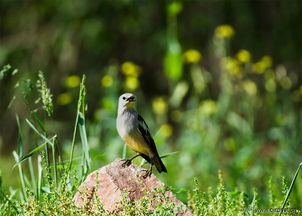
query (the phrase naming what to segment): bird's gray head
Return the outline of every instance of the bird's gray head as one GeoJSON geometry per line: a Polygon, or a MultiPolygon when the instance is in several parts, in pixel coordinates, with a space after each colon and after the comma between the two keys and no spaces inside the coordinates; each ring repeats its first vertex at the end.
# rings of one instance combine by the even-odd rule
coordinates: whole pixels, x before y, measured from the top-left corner
{"type": "Polygon", "coordinates": [[[135,95],[131,93],[126,93],[122,94],[119,98],[119,103],[118,107],[119,111],[126,109],[130,109],[133,108],[134,104],[136,100],[135,95]]]}

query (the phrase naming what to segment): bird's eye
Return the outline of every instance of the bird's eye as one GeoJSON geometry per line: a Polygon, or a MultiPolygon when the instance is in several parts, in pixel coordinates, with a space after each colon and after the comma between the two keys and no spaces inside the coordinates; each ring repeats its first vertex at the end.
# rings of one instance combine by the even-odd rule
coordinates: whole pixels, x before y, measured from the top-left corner
{"type": "Polygon", "coordinates": [[[121,98],[124,100],[127,98],[125,97],[121,98]]]}

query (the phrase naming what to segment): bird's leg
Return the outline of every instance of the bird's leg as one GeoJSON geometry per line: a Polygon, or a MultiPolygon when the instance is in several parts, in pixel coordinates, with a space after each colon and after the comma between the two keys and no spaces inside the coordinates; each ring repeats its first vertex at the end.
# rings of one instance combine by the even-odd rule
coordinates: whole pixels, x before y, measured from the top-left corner
{"type": "Polygon", "coordinates": [[[143,177],[145,180],[146,178],[151,176],[152,172],[152,170],[153,164],[150,164],[150,166],[149,170],[142,170],[146,172],[145,176],[144,174],[143,177]]]}
{"type": "Polygon", "coordinates": [[[124,163],[123,162],[122,167],[126,167],[131,165],[133,159],[134,159],[140,155],[141,154],[138,154],[129,159],[123,159],[124,163]]]}

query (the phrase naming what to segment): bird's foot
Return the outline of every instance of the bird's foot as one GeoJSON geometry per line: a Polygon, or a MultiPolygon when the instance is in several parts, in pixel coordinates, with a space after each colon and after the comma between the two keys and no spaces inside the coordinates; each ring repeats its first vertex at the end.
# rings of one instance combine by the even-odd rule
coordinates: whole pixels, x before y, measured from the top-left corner
{"type": "Polygon", "coordinates": [[[124,168],[130,166],[132,162],[132,160],[139,156],[141,154],[138,154],[133,157],[129,159],[123,159],[121,160],[125,162],[122,164],[122,168],[123,166],[124,168]]]}
{"type": "Polygon", "coordinates": [[[122,165],[123,168],[127,167],[131,165],[132,161],[131,159],[125,159],[121,160],[124,161],[122,165]]]}
{"type": "Polygon", "coordinates": [[[148,169],[150,170],[144,169],[141,171],[146,173],[145,174],[141,176],[145,179],[146,179],[146,178],[151,176],[152,172],[152,170],[148,169]]]}

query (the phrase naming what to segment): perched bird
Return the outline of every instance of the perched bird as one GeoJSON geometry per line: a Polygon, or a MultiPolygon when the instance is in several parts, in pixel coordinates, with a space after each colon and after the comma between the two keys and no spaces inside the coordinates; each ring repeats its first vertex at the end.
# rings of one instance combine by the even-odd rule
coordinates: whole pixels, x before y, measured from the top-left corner
{"type": "Polygon", "coordinates": [[[150,169],[146,173],[145,177],[150,176],[152,172],[152,167],[154,164],[159,172],[168,172],[160,158],[158,153],[153,139],[150,133],[147,125],[143,118],[134,110],[134,104],[136,100],[135,96],[130,93],[126,93],[119,96],[118,109],[118,114],[117,118],[116,123],[117,130],[120,136],[127,145],[138,154],[133,157],[125,161],[123,166],[129,166],[134,158],[141,156],[148,162],[151,164],[150,169]]]}

